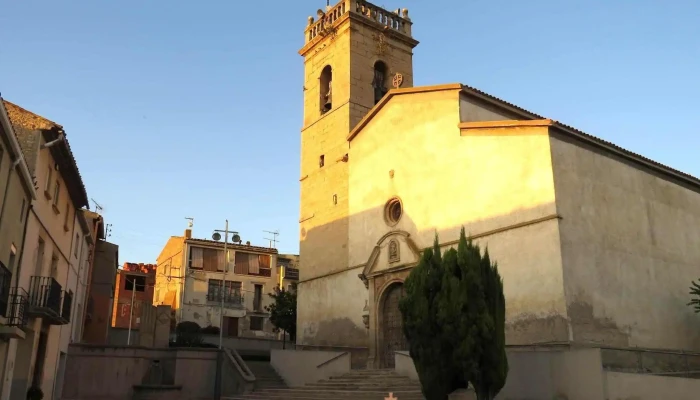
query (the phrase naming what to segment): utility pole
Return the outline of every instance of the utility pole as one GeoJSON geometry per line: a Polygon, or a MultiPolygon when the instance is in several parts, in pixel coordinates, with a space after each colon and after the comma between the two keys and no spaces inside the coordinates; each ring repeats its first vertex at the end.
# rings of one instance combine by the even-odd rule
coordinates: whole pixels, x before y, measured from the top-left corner
{"type": "MultiPolygon", "coordinates": [[[[128,336],[127,345],[130,345],[131,334],[132,328],[133,315],[134,307],[134,302],[136,289],[135,284],[135,279],[131,279],[132,285],[132,294],[130,306],[130,319],[129,323],[128,336]]],[[[128,281],[129,279],[128,277],[124,278],[128,281]]]]}
{"type": "Polygon", "coordinates": [[[225,262],[223,268],[223,274],[220,293],[221,298],[220,323],[220,328],[219,349],[222,349],[223,341],[223,331],[224,313],[225,303],[226,275],[229,263],[229,260],[227,248],[228,237],[229,233],[237,235],[237,232],[229,231],[228,228],[229,226],[227,218],[225,221],[225,228],[223,231],[219,230],[215,230],[214,238],[220,232],[224,232],[224,258],[225,262]]]}

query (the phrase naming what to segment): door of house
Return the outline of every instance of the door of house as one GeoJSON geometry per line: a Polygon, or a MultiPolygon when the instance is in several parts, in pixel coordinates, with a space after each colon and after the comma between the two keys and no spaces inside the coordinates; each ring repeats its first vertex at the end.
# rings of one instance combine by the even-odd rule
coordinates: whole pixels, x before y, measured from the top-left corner
{"type": "Polygon", "coordinates": [[[225,336],[237,337],[238,335],[238,318],[234,317],[224,317],[224,332],[223,332],[225,336]]]}
{"type": "Polygon", "coordinates": [[[402,317],[399,308],[399,301],[405,292],[402,284],[395,284],[386,289],[382,306],[382,346],[381,363],[383,367],[390,368],[395,368],[395,351],[402,351],[408,349],[408,343],[403,333],[402,324],[402,317]]]}

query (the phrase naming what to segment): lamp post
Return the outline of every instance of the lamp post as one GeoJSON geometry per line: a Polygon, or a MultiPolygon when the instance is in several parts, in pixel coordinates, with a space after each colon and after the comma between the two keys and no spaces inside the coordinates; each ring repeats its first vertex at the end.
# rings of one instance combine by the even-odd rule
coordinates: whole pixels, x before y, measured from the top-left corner
{"type": "Polygon", "coordinates": [[[220,238],[219,232],[224,232],[224,244],[223,248],[224,254],[224,259],[223,274],[220,293],[221,299],[220,322],[219,349],[222,349],[223,345],[223,327],[224,317],[225,299],[226,279],[226,275],[229,263],[228,251],[227,246],[229,232],[237,236],[237,232],[229,231],[228,228],[229,226],[227,218],[225,221],[225,230],[215,230],[214,237],[216,241],[217,234],[220,238]]]}

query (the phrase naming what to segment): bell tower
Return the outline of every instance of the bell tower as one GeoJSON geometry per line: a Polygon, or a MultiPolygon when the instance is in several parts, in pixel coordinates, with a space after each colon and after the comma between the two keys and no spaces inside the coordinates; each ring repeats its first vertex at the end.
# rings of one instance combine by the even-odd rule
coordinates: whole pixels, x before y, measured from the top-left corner
{"type": "MultiPolygon", "coordinates": [[[[396,83],[401,87],[411,87],[413,83],[412,50],[418,43],[411,35],[411,22],[407,9],[390,11],[362,0],[340,0],[336,5],[328,4],[309,17],[304,33],[305,44],[299,52],[304,59],[304,115],[301,133],[301,174],[300,245],[301,281],[314,280],[304,296],[320,297],[311,293],[315,290],[332,291],[332,285],[324,289],[323,278],[352,267],[348,263],[348,167],[352,160],[348,158],[348,134],[368,112],[396,83]]],[[[304,324],[320,318],[332,319],[334,313],[322,311],[328,304],[303,304],[307,299],[300,298],[300,333],[304,331],[304,324]]],[[[313,342],[312,338],[300,337],[300,343],[307,341],[313,342]]],[[[352,284],[361,284],[354,273],[352,284]]],[[[316,335],[326,336],[319,330],[316,335]]]]}

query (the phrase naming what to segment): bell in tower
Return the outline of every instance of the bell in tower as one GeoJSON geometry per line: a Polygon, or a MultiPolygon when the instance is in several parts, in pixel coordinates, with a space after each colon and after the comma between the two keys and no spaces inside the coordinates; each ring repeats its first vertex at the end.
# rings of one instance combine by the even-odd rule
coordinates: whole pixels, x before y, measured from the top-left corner
{"type": "Polygon", "coordinates": [[[374,66],[374,74],[373,78],[372,85],[374,89],[374,104],[376,105],[383,97],[388,91],[386,87],[386,83],[387,71],[386,65],[381,61],[377,61],[374,66]]]}
{"type": "Polygon", "coordinates": [[[323,70],[320,78],[321,100],[320,104],[322,105],[321,109],[321,113],[326,113],[332,109],[332,70],[330,66],[326,66],[323,70]]]}

